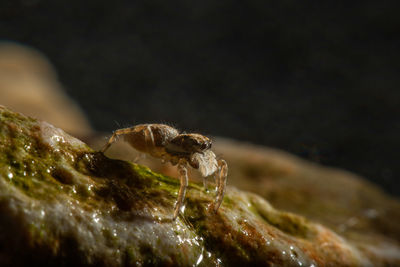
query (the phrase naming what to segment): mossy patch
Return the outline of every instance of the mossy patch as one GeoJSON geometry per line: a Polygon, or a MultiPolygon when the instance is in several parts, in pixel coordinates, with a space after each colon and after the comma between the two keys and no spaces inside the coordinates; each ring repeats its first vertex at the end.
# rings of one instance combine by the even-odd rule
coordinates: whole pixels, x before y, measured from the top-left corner
{"type": "Polygon", "coordinates": [[[314,229],[311,225],[311,222],[305,218],[288,212],[280,211],[274,209],[270,206],[264,206],[258,202],[254,203],[254,201],[249,209],[259,216],[269,224],[290,235],[300,237],[305,239],[309,239],[314,237],[315,233],[314,229]]]}

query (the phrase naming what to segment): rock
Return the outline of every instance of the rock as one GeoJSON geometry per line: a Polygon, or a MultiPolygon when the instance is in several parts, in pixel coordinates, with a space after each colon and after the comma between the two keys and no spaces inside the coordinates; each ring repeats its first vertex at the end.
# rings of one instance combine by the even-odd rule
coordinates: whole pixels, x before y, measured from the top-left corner
{"type": "Polygon", "coordinates": [[[350,243],[364,253],[367,258],[373,259],[374,266],[381,264],[385,266],[398,266],[400,259],[400,200],[386,194],[377,186],[369,182],[362,177],[347,171],[323,166],[303,160],[288,153],[273,149],[226,140],[219,139],[216,143],[216,151],[225,156],[231,167],[230,182],[241,189],[254,192],[266,199],[276,208],[300,214],[314,221],[322,223],[342,236],[350,243]]]}
{"type": "Polygon", "coordinates": [[[23,113],[49,122],[57,126],[62,128],[69,133],[83,137],[90,135],[92,131],[91,127],[86,117],[74,101],[67,96],[58,80],[56,72],[51,64],[45,56],[32,48],[14,43],[8,42],[0,42],[0,105],[4,105],[15,110],[23,113]]]}
{"type": "MultiPolygon", "coordinates": [[[[363,249],[321,224],[313,222],[300,215],[276,209],[263,198],[255,194],[228,187],[223,203],[216,215],[208,210],[209,205],[214,199],[214,192],[206,192],[199,183],[190,183],[185,202],[184,212],[175,221],[171,220],[179,186],[177,179],[152,172],[149,168],[124,161],[109,158],[91,149],[87,145],[46,122],[33,119],[0,107],[0,226],[2,230],[0,236],[0,265],[24,265],[29,264],[111,266],[251,266],[383,266],[400,264],[400,260],[391,254],[400,252],[399,247],[391,243],[387,257],[382,253],[373,254],[363,249]]],[[[383,249],[379,245],[374,250],[383,249]]]]}
{"type": "MultiPolygon", "coordinates": [[[[388,195],[375,185],[359,176],[343,170],[323,166],[303,160],[291,154],[278,150],[220,138],[214,138],[213,150],[228,162],[230,170],[228,184],[257,194],[268,200],[273,206],[279,209],[297,213],[325,225],[354,242],[365,250],[371,250],[373,254],[383,252],[386,258],[390,253],[395,259],[400,257],[398,250],[384,249],[393,246],[397,248],[400,241],[400,201],[388,195]],[[378,245],[380,249],[376,249],[378,245]]],[[[131,148],[128,144],[121,141],[114,144],[107,153],[112,157],[127,160],[132,160],[138,157],[138,153],[131,148]]],[[[178,175],[176,168],[168,164],[162,164],[159,160],[148,157],[139,161],[155,171],[167,174],[174,177],[178,175]]],[[[106,137],[91,142],[93,147],[99,147],[105,143],[106,137]]],[[[201,178],[197,172],[191,172],[191,178],[201,182],[201,178]]]]}

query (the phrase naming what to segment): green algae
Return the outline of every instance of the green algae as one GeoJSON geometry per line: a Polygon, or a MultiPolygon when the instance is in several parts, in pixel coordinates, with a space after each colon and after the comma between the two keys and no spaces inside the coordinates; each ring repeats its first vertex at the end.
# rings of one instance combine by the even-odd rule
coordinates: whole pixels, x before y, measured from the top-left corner
{"type": "MultiPolygon", "coordinates": [[[[54,152],[46,147],[39,141],[36,133],[38,130],[37,121],[31,118],[23,117],[22,115],[2,110],[0,114],[0,143],[3,149],[0,160],[1,169],[5,177],[9,177],[9,181],[12,185],[21,190],[27,195],[38,199],[42,199],[53,195],[61,189],[60,185],[53,178],[50,173],[52,168],[60,164],[59,159],[54,152]]],[[[71,149],[69,145],[65,145],[65,148],[71,149]]]]}
{"type": "Polygon", "coordinates": [[[44,163],[40,161],[36,161],[33,157],[27,157],[18,160],[17,158],[10,157],[8,162],[4,162],[0,163],[1,165],[6,166],[11,166],[13,171],[9,170],[4,176],[8,177],[11,184],[17,188],[22,191],[28,196],[40,199],[48,198],[50,196],[54,195],[54,193],[59,192],[61,188],[52,180],[51,176],[48,171],[48,166],[44,163]]]}
{"type": "Polygon", "coordinates": [[[228,196],[224,196],[223,203],[224,206],[231,209],[232,208],[234,207],[236,203],[235,202],[232,198],[228,196]]]}
{"type": "Polygon", "coordinates": [[[252,201],[251,200],[252,204],[249,208],[253,213],[259,216],[269,224],[290,235],[295,236],[306,239],[312,238],[316,234],[310,226],[310,222],[306,218],[287,212],[282,211],[278,211],[273,208],[265,203],[259,203],[259,201],[252,201]]]}
{"type": "MultiPolygon", "coordinates": [[[[76,174],[62,166],[67,165],[72,165],[76,172],[93,179],[98,188],[107,185],[113,185],[110,195],[119,198],[119,205],[129,209],[129,202],[138,199],[138,194],[145,199],[148,195],[166,197],[165,193],[160,195],[160,190],[167,191],[171,198],[176,196],[179,186],[180,180],[152,172],[148,167],[121,161],[108,159],[101,153],[93,151],[85,145],[77,148],[66,142],[57,142],[58,151],[50,147],[41,140],[40,131],[37,120],[3,109],[0,115],[0,146],[5,148],[1,154],[0,163],[0,170],[3,170],[3,177],[12,176],[11,183],[28,196],[38,199],[45,199],[62,192],[79,200],[84,200],[91,196],[92,192],[87,186],[78,185],[75,188],[73,178],[76,174]],[[12,172],[7,170],[7,166],[11,166],[12,172]],[[135,188],[134,192],[128,188],[135,188]],[[119,181],[123,179],[121,183],[114,181],[119,181]]],[[[198,185],[190,183],[190,187],[200,189],[198,185]]],[[[94,191],[101,194],[101,190],[94,191]]]]}

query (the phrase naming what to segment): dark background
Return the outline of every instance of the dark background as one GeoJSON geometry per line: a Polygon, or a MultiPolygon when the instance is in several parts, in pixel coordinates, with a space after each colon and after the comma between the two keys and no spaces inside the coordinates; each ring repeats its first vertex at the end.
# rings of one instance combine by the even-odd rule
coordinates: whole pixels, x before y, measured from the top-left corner
{"type": "Polygon", "coordinates": [[[344,168],[362,175],[379,184],[388,192],[400,195],[399,176],[400,121],[399,32],[400,23],[397,9],[388,1],[311,1],[280,0],[238,1],[214,0],[192,1],[94,1],[17,0],[0,2],[0,38],[32,46],[45,54],[55,66],[68,94],[77,101],[87,114],[97,131],[111,131],[117,128],[144,122],[168,122],[183,130],[222,136],[283,149],[322,164],[344,168]]]}

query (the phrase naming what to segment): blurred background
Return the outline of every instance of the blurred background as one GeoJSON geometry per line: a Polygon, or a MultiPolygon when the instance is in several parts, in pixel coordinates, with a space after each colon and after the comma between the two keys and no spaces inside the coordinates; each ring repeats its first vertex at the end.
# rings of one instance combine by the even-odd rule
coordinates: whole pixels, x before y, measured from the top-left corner
{"type": "MultiPolygon", "coordinates": [[[[400,40],[397,35],[400,24],[398,12],[389,1],[349,1],[344,4],[335,1],[308,3],[290,0],[278,1],[193,1],[113,1],[91,0],[85,1],[16,0],[0,2],[0,71],[0,104],[5,104],[6,98],[18,91],[7,82],[11,69],[20,73],[28,73],[22,68],[16,67],[8,57],[17,51],[25,51],[22,45],[36,50],[28,53],[44,56],[49,60],[41,63],[42,68],[32,67],[28,71],[38,72],[42,70],[51,76],[52,88],[59,88],[54,98],[42,98],[48,104],[54,105],[61,115],[83,112],[88,118],[75,125],[86,125],[74,128],[75,117],[70,118],[68,131],[83,137],[91,128],[99,132],[106,132],[140,123],[159,122],[171,124],[182,130],[200,132],[208,135],[225,137],[284,150],[304,158],[324,165],[342,168],[364,176],[390,193],[399,196],[400,100],[400,77],[398,73],[400,40]],[[76,102],[65,106],[58,100],[63,91],[76,102]]],[[[30,93],[43,87],[39,80],[38,85],[20,76],[14,77],[25,90],[16,95],[23,107],[34,100],[30,93]]],[[[43,109],[40,114],[57,116],[57,112],[53,112],[43,109]]]]}

